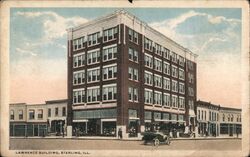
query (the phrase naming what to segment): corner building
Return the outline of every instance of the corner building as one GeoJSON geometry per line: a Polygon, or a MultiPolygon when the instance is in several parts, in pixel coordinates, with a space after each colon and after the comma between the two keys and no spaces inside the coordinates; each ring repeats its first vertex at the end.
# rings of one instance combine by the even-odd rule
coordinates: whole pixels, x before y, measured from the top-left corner
{"type": "Polygon", "coordinates": [[[191,131],[195,131],[196,119],[194,106],[196,99],[196,64],[195,60],[197,56],[193,53],[147,25],[136,17],[123,10],[119,10],[111,14],[86,23],[77,27],[68,29],[68,117],[68,135],[76,135],[80,136],[89,135],[117,136],[118,130],[122,130],[123,138],[140,137],[140,132],[161,130],[173,134],[173,129],[177,130],[178,136],[185,132],[191,131]]]}

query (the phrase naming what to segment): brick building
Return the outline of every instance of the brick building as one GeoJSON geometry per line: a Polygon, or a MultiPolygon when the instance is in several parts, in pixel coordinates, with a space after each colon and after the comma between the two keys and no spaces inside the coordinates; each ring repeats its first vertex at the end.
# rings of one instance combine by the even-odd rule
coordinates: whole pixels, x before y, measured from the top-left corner
{"type": "Polygon", "coordinates": [[[163,130],[171,134],[175,128],[179,133],[186,132],[195,131],[196,121],[196,116],[194,104],[196,100],[196,55],[189,50],[180,45],[149,26],[138,18],[123,10],[120,10],[113,13],[73,28],[68,29],[68,117],[68,126],[67,131],[69,136],[73,135],[77,132],[81,135],[90,135],[117,136],[117,131],[121,129],[124,138],[135,137],[139,137],[141,132],[148,131],[163,130]]]}

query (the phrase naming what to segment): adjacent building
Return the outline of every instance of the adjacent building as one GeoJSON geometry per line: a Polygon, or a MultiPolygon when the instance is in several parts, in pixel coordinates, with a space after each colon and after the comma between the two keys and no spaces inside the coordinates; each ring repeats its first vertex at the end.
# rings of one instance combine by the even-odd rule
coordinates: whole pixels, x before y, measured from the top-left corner
{"type": "Polygon", "coordinates": [[[20,103],[10,104],[9,110],[10,116],[10,136],[27,136],[25,137],[34,136],[45,136],[53,134],[57,135],[61,135],[63,131],[63,127],[65,123],[66,126],[67,110],[67,100],[65,99],[63,100],[56,100],[48,101],[47,100],[45,104],[32,104],[20,103]]]}
{"type": "Polygon", "coordinates": [[[133,15],[123,10],[119,10],[114,13],[94,20],[79,26],[68,29],[68,107],[67,132],[69,136],[77,134],[88,135],[117,136],[118,129],[122,130],[123,138],[138,137],[143,131],[162,130],[171,133],[173,129],[177,130],[180,134],[186,132],[195,131],[196,121],[195,105],[196,99],[196,59],[197,55],[157,31],[133,15]]]}

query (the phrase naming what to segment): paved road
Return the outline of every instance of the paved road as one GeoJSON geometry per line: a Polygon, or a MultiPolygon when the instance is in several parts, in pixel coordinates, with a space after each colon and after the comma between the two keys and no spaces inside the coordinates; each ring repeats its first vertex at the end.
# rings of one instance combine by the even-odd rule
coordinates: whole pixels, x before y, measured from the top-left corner
{"type": "Polygon", "coordinates": [[[64,149],[71,150],[122,150],[156,150],[154,149],[163,150],[203,150],[207,151],[208,150],[219,151],[224,150],[237,151],[241,150],[241,139],[229,139],[207,140],[177,140],[172,142],[170,146],[166,145],[161,145],[157,147],[150,145],[143,145],[141,141],[131,141],[109,140],[97,140],[75,139],[10,139],[10,149],[15,150],[28,150],[26,149],[33,150],[66,150],[64,149]]]}

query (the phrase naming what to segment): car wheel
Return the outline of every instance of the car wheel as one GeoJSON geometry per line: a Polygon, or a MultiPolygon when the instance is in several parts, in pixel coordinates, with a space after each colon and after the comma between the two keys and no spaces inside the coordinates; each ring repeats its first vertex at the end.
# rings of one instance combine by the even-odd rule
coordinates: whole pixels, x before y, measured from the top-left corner
{"type": "Polygon", "coordinates": [[[160,143],[159,139],[156,138],[154,141],[154,146],[158,146],[160,143]]]}

